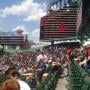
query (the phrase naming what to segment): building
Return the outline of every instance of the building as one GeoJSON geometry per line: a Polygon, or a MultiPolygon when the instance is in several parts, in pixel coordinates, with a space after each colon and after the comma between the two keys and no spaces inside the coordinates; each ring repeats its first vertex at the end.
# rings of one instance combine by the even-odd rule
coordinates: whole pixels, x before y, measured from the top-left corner
{"type": "MultiPolygon", "coordinates": [[[[43,41],[51,41],[49,42],[64,40],[70,40],[77,39],[78,37],[77,33],[78,33],[82,20],[82,3],[81,1],[79,6],[78,0],[76,3],[76,1],[74,2],[69,3],[69,6],[65,5],[64,6],[64,7],[59,9],[53,10],[52,10],[48,13],[47,14],[47,15],[41,18],[40,27],[40,40],[43,41]]],[[[58,0],[57,1],[58,3],[58,0]]]]}
{"type": "Polygon", "coordinates": [[[28,44],[27,46],[28,42],[28,39],[26,34],[22,34],[23,32],[23,30],[19,29],[14,32],[0,32],[0,45],[8,47],[8,46],[16,48],[16,47],[21,48],[19,47],[24,48],[28,46],[28,44]]]}

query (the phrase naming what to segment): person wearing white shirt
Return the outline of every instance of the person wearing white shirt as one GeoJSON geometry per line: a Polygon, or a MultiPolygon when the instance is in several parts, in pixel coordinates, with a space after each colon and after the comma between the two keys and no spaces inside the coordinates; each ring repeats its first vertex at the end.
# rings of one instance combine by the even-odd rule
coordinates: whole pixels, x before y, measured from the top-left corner
{"type": "Polygon", "coordinates": [[[31,89],[28,84],[24,81],[20,79],[19,78],[19,73],[17,71],[13,71],[11,75],[10,76],[11,79],[16,79],[18,82],[20,86],[20,90],[31,90],[31,89]]]}
{"type": "Polygon", "coordinates": [[[20,85],[20,90],[31,90],[28,84],[25,82],[21,80],[18,80],[18,82],[20,85]]]}
{"type": "Polygon", "coordinates": [[[44,53],[45,52],[39,52],[36,59],[37,63],[41,60],[40,59],[44,60],[48,58],[47,57],[44,53]]]}

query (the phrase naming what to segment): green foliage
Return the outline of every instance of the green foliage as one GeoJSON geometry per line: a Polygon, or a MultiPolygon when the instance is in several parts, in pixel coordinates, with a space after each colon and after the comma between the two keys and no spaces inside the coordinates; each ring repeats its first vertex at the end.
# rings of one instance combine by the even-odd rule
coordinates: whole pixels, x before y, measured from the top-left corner
{"type": "Polygon", "coordinates": [[[85,14],[82,19],[83,20],[82,23],[81,27],[78,33],[78,37],[81,41],[82,42],[87,41],[90,37],[90,8],[88,7],[86,7],[85,11],[82,12],[86,12],[82,14],[85,14]]]}
{"type": "Polygon", "coordinates": [[[90,37],[90,23],[87,21],[86,25],[83,25],[81,29],[78,34],[79,38],[81,42],[87,41],[90,37]]]}

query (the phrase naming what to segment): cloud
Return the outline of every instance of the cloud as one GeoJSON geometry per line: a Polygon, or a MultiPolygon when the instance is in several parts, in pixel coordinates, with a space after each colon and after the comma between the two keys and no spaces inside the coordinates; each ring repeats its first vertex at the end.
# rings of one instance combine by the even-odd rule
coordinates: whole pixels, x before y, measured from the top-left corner
{"type": "Polygon", "coordinates": [[[23,30],[23,34],[29,34],[29,33],[24,25],[19,25],[12,30],[15,31],[19,29],[23,30]]]}
{"type": "Polygon", "coordinates": [[[39,37],[40,33],[39,31],[41,30],[38,29],[36,29],[32,31],[31,35],[34,37],[39,37]]]}
{"type": "Polygon", "coordinates": [[[24,0],[20,3],[22,4],[14,5],[13,5],[9,7],[3,8],[5,9],[0,9],[0,17],[5,17],[9,15],[23,16],[21,17],[23,17],[25,21],[36,21],[40,19],[40,17],[44,16],[46,13],[45,9],[46,11],[46,6],[43,2],[43,4],[37,3],[32,0],[24,0]]]}
{"type": "Polygon", "coordinates": [[[38,13],[34,12],[26,18],[23,20],[28,21],[35,21],[38,20],[36,21],[40,20],[41,17],[47,14],[41,9],[40,10],[39,8],[38,13]]]}
{"type": "Polygon", "coordinates": [[[36,29],[32,31],[30,35],[30,40],[32,40],[36,42],[39,42],[40,30],[38,29],[36,29]]]}

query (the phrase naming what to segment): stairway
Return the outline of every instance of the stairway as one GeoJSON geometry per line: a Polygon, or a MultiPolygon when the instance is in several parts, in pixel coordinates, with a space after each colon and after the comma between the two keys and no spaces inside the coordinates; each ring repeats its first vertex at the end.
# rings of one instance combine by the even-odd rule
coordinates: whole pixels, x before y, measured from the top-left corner
{"type": "Polygon", "coordinates": [[[60,77],[56,86],[55,90],[67,90],[66,86],[68,82],[67,82],[66,78],[67,74],[67,70],[68,69],[64,68],[64,75],[63,73],[62,77],[60,77]]]}
{"type": "Polygon", "coordinates": [[[48,14],[45,16],[41,18],[40,29],[40,40],[58,40],[65,39],[69,39],[73,38],[72,39],[76,38],[77,34],[76,30],[77,26],[77,14],[78,16],[77,11],[77,3],[72,3],[67,7],[65,4],[64,8],[60,9],[56,11],[52,11],[48,14]]]}

